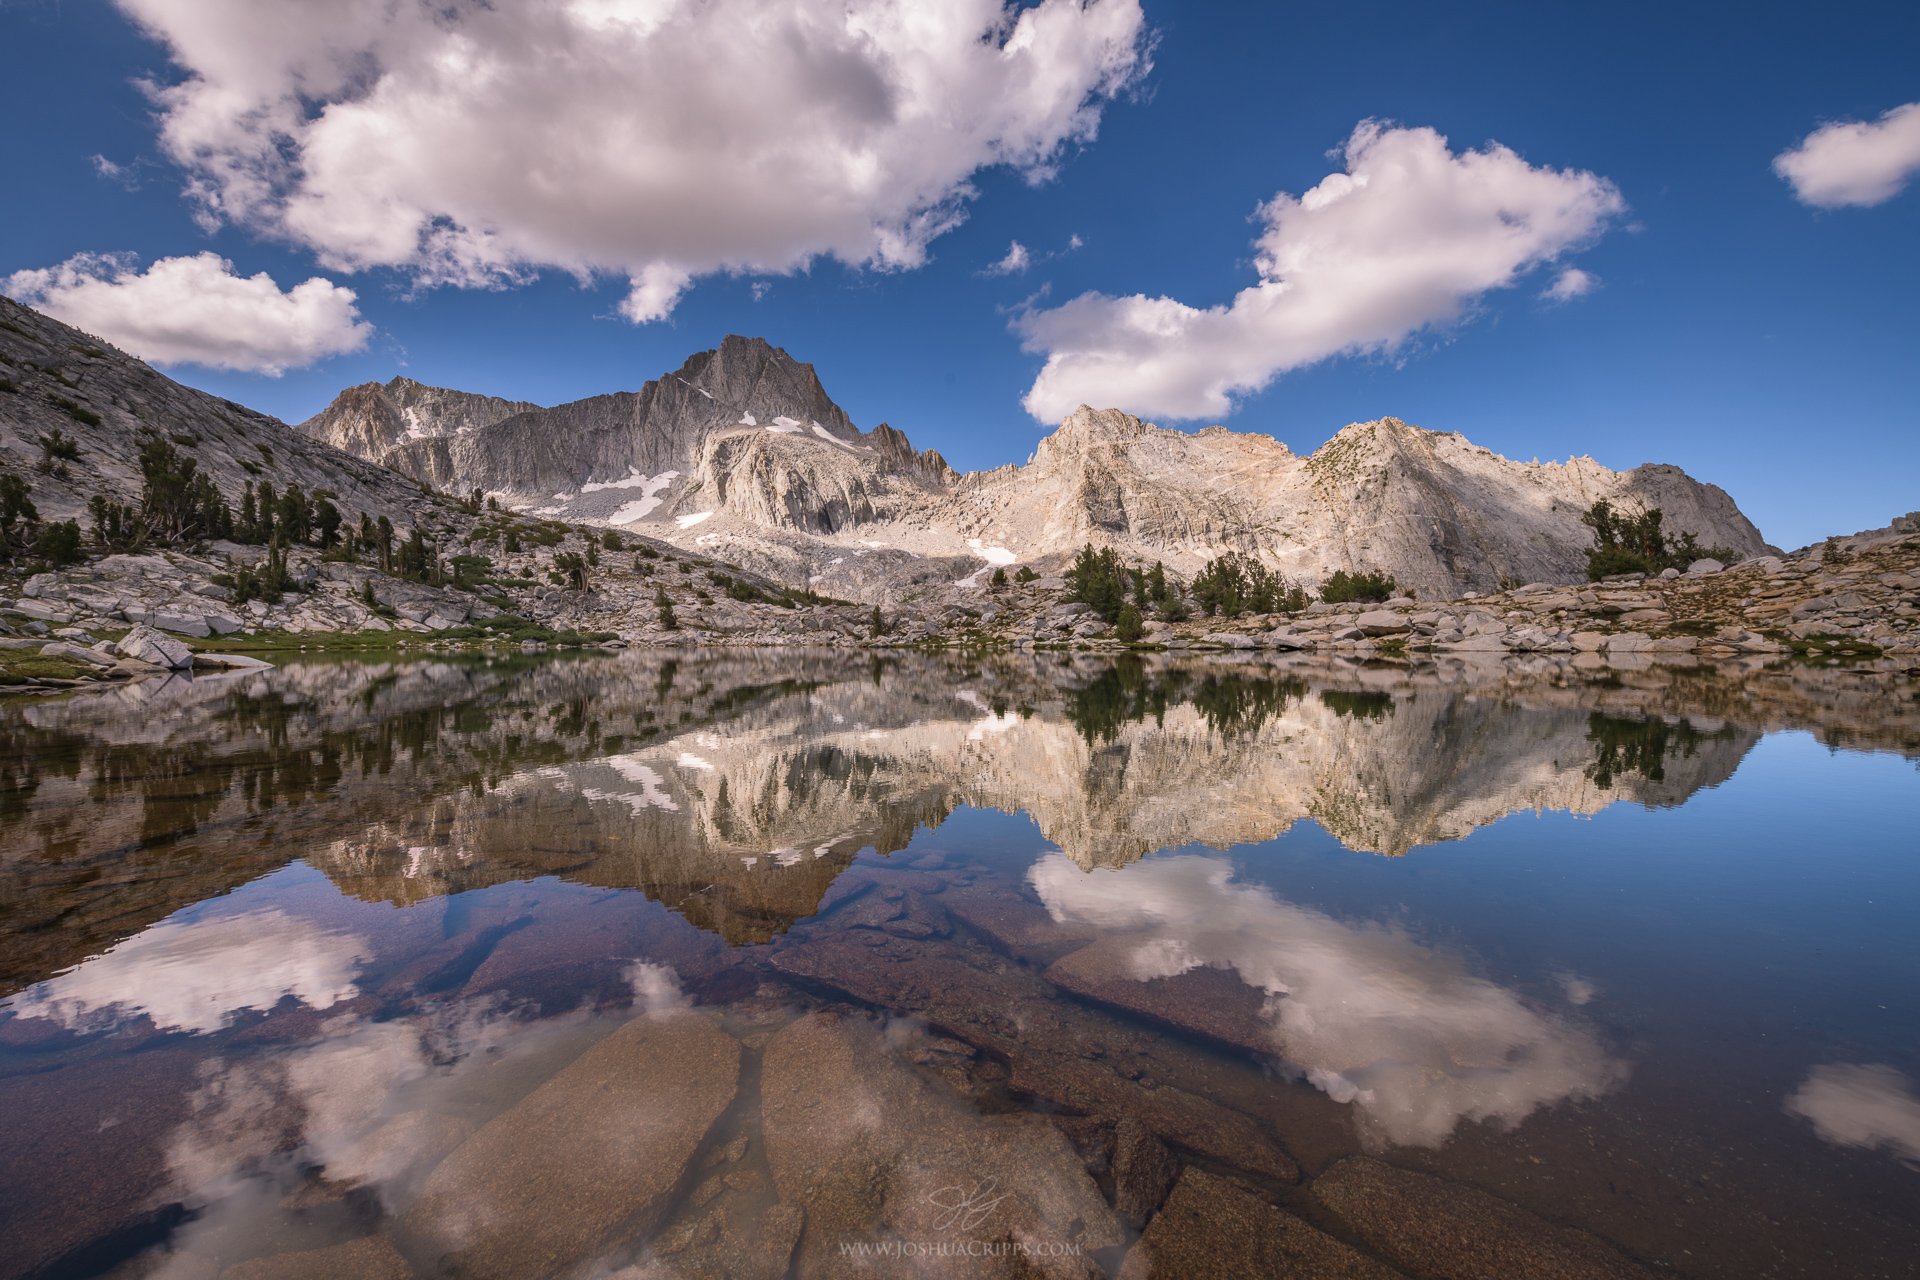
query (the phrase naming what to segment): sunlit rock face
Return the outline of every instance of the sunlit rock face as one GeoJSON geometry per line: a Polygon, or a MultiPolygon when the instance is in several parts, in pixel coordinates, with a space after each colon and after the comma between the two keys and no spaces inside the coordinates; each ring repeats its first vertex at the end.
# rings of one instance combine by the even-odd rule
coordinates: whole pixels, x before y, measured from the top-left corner
{"type": "Polygon", "coordinates": [[[1596,500],[1663,508],[1668,529],[1694,531],[1705,545],[1724,544],[1749,555],[1765,554],[1768,546],[1726,493],[1665,464],[1614,472],[1585,457],[1547,464],[1510,461],[1453,433],[1427,431],[1394,418],[1347,426],[1311,455],[1299,456],[1271,437],[1212,427],[1193,433],[1158,428],[1119,411],[1081,407],[1044,441],[1026,466],[970,475],[963,486],[981,510],[977,534],[1039,553],[1068,551],[1089,541],[1189,572],[1224,550],[1259,555],[1292,579],[1313,583],[1338,569],[1387,572],[1423,598],[1451,598],[1463,589],[1491,589],[1502,577],[1530,581],[1580,581],[1591,536],[1578,519],[1596,500]]]}
{"type": "Polygon", "coordinates": [[[969,578],[979,567],[1037,561],[1051,568],[1089,541],[1190,574],[1226,550],[1256,555],[1292,579],[1312,584],[1336,570],[1384,571],[1424,598],[1447,598],[1505,580],[1581,581],[1591,534],[1578,519],[1596,500],[1663,509],[1667,527],[1754,556],[1769,548],[1726,493],[1665,464],[1615,472],[1585,457],[1549,464],[1512,462],[1451,433],[1430,432],[1392,418],[1348,426],[1308,457],[1267,436],[1212,427],[1196,432],[1162,429],[1114,409],[1079,408],[1021,464],[962,475],[885,424],[863,433],[831,399],[812,368],[760,339],[734,336],[641,388],[544,409],[400,380],[350,388],[299,430],[449,491],[487,490],[525,512],[602,523],[723,552],[729,560],[778,575],[822,581],[844,596],[880,599],[921,581],[969,578]]]}

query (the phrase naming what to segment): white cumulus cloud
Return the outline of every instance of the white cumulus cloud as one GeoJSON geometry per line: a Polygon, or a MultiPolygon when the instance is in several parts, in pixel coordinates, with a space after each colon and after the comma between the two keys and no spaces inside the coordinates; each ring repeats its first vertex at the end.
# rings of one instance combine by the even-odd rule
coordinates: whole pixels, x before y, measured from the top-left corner
{"type": "Polygon", "coordinates": [[[1908,1160],[1920,1160],[1920,1100],[1907,1077],[1891,1066],[1880,1064],[1838,1064],[1815,1066],[1802,1086],[1785,1102],[1786,1113],[1810,1120],[1821,1139],[1834,1144],[1872,1149],[1885,1148],[1908,1160]]]}
{"type": "Polygon", "coordinates": [[[1558,274],[1551,285],[1539,295],[1546,300],[1556,302],[1565,302],[1588,294],[1599,285],[1599,278],[1579,268],[1567,268],[1558,274]]]}
{"type": "Polygon", "coordinates": [[[1878,205],[1897,195],[1920,168],[1920,101],[1893,108],[1875,122],[1830,123],[1814,131],[1798,145],[1774,158],[1773,170],[1793,185],[1797,197],[1806,204],[1827,208],[1878,205]]]}
{"type": "Polygon", "coordinates": [[[328,357],[363,349],[374,327],[359,319],[354,291],[317,276],[283,292],[265,272],[242,278],[230,263],[211,251],[188,257],[163,258],[141,273],[127,257],[82,253],[52,268],[17,271],[5,281],[7,294],[55,318],[107,340],[142,359],[161,364],[191,364],[274,375],[328,357]]]}
{"type": "Polygon", "coordinates": [[[986,269],[985,275],[1006,275],[1021,274],[1028,270],[1032,262],[1030,251],[1016,240],[1011,242],[1009,251],[1002,259],[986,269]]]}
{"type": "Polygon", "coordinates": [[[920,265],[932,240],[961,221],[975,171],[1002,164],[1044,181],[1067,147],[1093,139],[1104,103],[1148,71],[1148,37],[1138,0],[1047,0],[1027,9],[996,0],[529,0],[505,5],[469,0],[118,0],[186,73],[177,85],[153,86],[165,151],[186,170],[204,222],[234,223],[312,248],[330,269],[400,268],[421,284],[499,285],[545,268],[625,274],[633,288],[622,312],[637,323],[666,316],[695,277],[717,271],[791,272],[823,254],[887,269],[920,265]]]}
{"type": "Polygon", "coordinates": [[[1028,312],[1014,323],[1027,349],[1049,357],[1023,404],[1041,421],[1056,422],[1082,403],[1180,420],[1230,413],[1233,395],[1259,390],[1281,373],[1340,353],[1389,350],[1427,326],[1456,319],[1475,298],[1593,239],[1625,205],[1614,184],[1591,173],[1532,166],[1504,145],[1455,154],[1437,131],[1364,121],[1345,145],[1346,166],[1298,198],[1282,192],[1259,210],[1267,227],[1257,242],[1259,283],[1238,293],[1231,304],[1200,309],[1168,297],[1083,295],[1054,309],[1028,312]]]}

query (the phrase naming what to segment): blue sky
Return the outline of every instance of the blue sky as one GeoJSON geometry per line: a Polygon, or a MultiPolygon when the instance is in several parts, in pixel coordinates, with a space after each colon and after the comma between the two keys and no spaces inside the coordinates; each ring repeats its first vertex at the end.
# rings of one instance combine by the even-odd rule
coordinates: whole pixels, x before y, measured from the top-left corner
{"type": "MultiPolygon", "coordinates": [[[[427,68],[431,28],[234,32],[237,0],[15,1],[0,8],[9,67],[0,102],[15,125],[0,140],[13,197],[0,204],[0,278],[110,326],[119,306],[168,298],[152,263],[210,252],[274,286],[235,300],[267,308],[245,332],[159,336],[150,315],[103,336],[179,356],[227,339],[260,372],[167,362],[172,376],[297,422],[349,384],[394,376],[547,403],[636,386],[731,332],[761,335],[811,363],[860,426],[888,421],[965,469],[1023,460],[1048,428],[1027,411],[1102,394],[1156,421],[1266,432],[1308,452],[1346,423],[1393,415],[1523,458],[1675,463],[1731,492],[1771,541],[1790,547],[1920,507],[1920,191],[1901,141],[1920,117],[1881,118],[1920,98],[1920,11],[1909,5],[1688,6],[1170,5],[1041,6],[1013,58],[981,61],[976,38],[880,31],[866,47],[927,56],[941,108],[973,131],[874,126],[916,104],[837,48],[784,70],[732,27],[680,33],[719,53],[685,74],[731,86],[716,106],[646,56],[673,36],[670,0],[646,0],[644,25],[589,33],[627,62],[565,73],[524,67],[511,115],[457,132],[474,90],[427,68]],[[294,83],[316,100],[387,112],[357,135],[310,136],[297,173],[277,172],[205,86],[272,94],[294,83]],[[1342,150],[1366,120],[1381,121],[1377,164],[1391,143],[1427,157],[1453,186],[1392,192],[1383,176],[1353,199],[1275,209],[1349,167],[1342,150]],[[1378,310],[1342,313],[1366,272],[1261,266],[1262,236],[1278,253],[1331,242],[1396,263],[1378,310]],[[1830,122],[1880,122],[1851,153],[1836,133],[1791,183],[1773,163],[1830,122]],[[1455,226],[1481,206],[1471,152],[1503,210],[1517,200],[1531,240],[1513,249],[1494,223],[1455,226]],[[609,118],[657,168],[686,174],[682,188],[620,173],[600,127],[609,118]],[[520,221],[486,245],[431,237],[460,219],[432,202],[520,221]],[[366,139],[395,120],[454,130],[407,154],[366,139]],[[420,242],[393,249],[391,204],[421,201],[420,242]],[[369,86],[367,66],[415,68],[406,99],[369,86]],[[331,89],[311,48],[358,51],[331,89]],[[1442,220],[1458,262],[1419,258],[1442,220]],[[1164,340],[1142,334],[1145,313],[1191,326],[1164,340]],[[1025,270],[993,274],[1016,241],[1028,251],[1025,270]],[[1060,365],[1054,392],[1034,389],[1050,353],[1060,365]],[[492,185],[466,179],[467,161],[494,165],[492,185]],[[108,288],[152,268],[151,290],[108,288]],[[1568,299],[1541,297],[1573,267],[1568,299]],[[303,336],[274,337],[297,310],[303,336]]],[[[581,0],[535,32],[564,44],[623,0],[581,0]]],[[[808,9],[811,0],[721,0],[732,19],[808,9]]],[[[187,264],[166,287],[200,291],[218,266],[187,264]]],[[[992,17],[991,0],[957,0],[944,13],[992,17]]]]}

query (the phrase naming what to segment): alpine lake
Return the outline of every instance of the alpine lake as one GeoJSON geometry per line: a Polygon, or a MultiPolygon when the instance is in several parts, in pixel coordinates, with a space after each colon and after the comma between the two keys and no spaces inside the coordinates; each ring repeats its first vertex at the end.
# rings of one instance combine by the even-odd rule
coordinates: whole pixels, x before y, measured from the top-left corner
{"type": "Polygon", "coordinates": [[[87,696],[0,703],[0,1278],[605,1280],[862,1276],[1599,1278],[1916,1276],[1920,1258],[1920,680],[1891,661],[1404,660],[697,650],[301,658],[266,671],[158,680],[87,696]]]}

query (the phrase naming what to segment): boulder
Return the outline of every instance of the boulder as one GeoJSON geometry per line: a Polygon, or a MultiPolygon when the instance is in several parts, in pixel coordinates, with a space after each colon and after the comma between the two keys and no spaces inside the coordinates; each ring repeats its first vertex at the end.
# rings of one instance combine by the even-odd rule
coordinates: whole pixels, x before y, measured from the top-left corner
{"type": "Polygon", "coordinates": [[[13,604],[12,611],[19,613],[38,621],[64,624],[72,620],[71,611],[46,604],[38,600],[22,598],[13,604]]]}
{"type": "MultiPolygon", "coordinates": [[[[1183,1172],[1170,1198],[1128,1254],[1120,1271],[1120,1280],[1238,1280],[1242,1277],[1313,1277],[1317,1280],[1400,1280],[1400,1273],[1270,1204],[1232,1182],[1191,1167],[1183,1172]]],[[[1512,1280],[1528,1273],[1515,1272],[1512,1280]]]]}
{"type": "Polygon", "coordinates": [[[657,1226],[701,1141],[737,1093],[740,1044],[698,1013],[638,1017],[604,1039],[461,1145],[433,1170],[407,1220],[410,1230],[445,1253],[441,1265],[482,1280],[532,1280],[569,1273],[625,1240],[646,1235],[657,1226]]]}
{"type": "Polygon", "coordinates": [[[220,635],[232,634],[243,630],[245,624],[238,619],[228,615],[218,614],[206,614],[204,620],[211,634],[220,635]]]}
{"type": "Polygon", "coordinates": [[[1262,647],[1260,637],[1243,633],[1226,633],[1215,638],[1231,649],[1242,650],[1250,650],[1262,647]]]}
{"type": "Polygon", "coordinates": [[[1465,1280],[1653,1280],[1653,1274],[1587,1232],[1550,1223],[1517,1206],[1477,1190],[1392,1166],[1368,1157],[1350,1157],[1335,1164],[1310,1186],[1311,1196],[1351,1234],[1387,1260],[1410,1274],[1465,1280]]]}
{"type": "Polygon", "coordinates": [[[146,626],[173,633],[186,635],[196,638],[205,638],[213,633],[204,615],[167,611],[146,611],[138,613],[129,612],[129,618],[135,618],[146,626]]]}
{"type": "Polygon", "coordinates": [[[193,654],[191,649],[181,642],[146,625],[139,625],[115,643],[120,655],[172,669],[185,669],[191,666],[193,654]]]}
{"type": "Polygon", "coordinates": [[[1297,650],[1311,647],[1313,642],[1303,635],[1294,633],[1291,627],[1283,627],[1275,630],[1267,635],[1266,640],[1267,646],[1276,649],[1297,650]]]}
{"type": "Polygon", "coordinates": [[[1723,563],[1711,558],[1702,558],[1693,562],[1688,566],[1687,573],[1691,575],[1707,575],[1719,573],[1726,567],[1723,563]]]}
{"type": "Polygon", "coordinates": [[[115,657],[73,644],[64,642],[53,642],[41,647],[40,652],[43,656],[67,659],[100,667],[112,667],[116,661],[115,657]]]}
{"type": "Polygon", "coordinates": [[[1361,613],[1353,624],[1369,636],[1377,636],[1403,634],[1411,629],[1410,619],[1388,609],[1383,609],[1361,613]]]}

